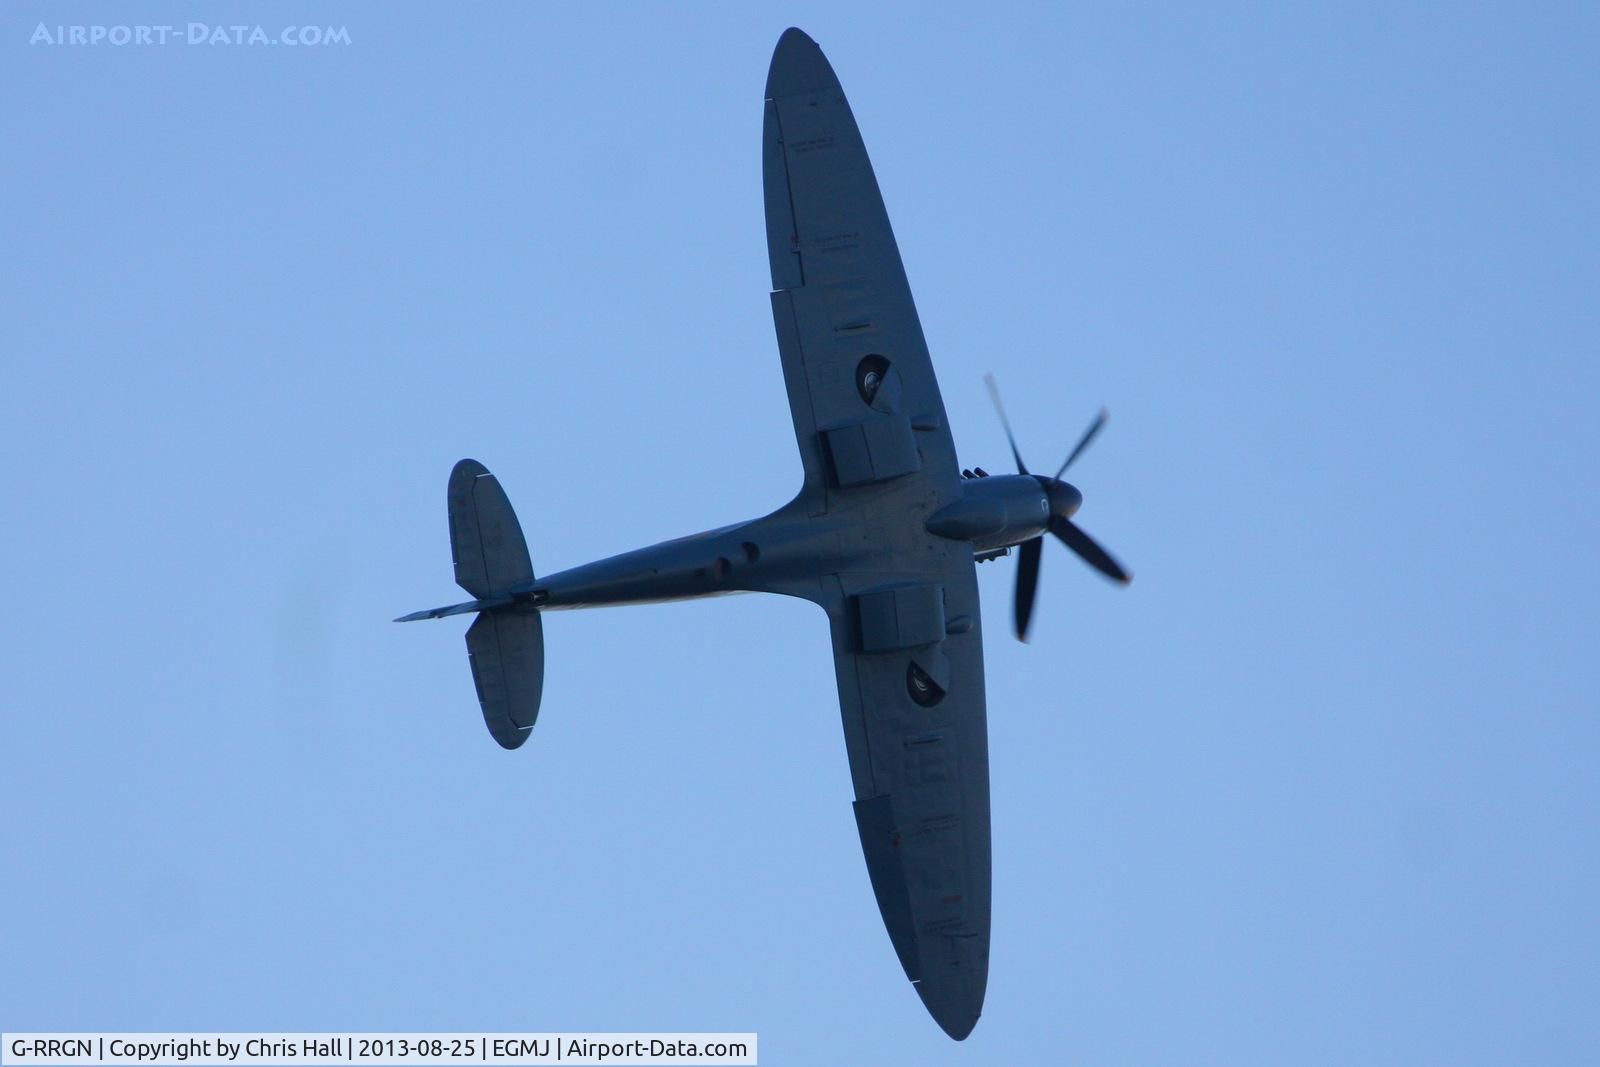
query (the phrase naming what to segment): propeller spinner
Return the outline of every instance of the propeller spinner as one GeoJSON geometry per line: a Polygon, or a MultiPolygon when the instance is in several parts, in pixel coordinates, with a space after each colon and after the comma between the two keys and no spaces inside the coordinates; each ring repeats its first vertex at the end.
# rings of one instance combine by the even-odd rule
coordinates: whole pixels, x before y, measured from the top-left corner
{"type": "MultiPolygon", "coordinates": [[[[1013,453],[1019,473],[1034,477],[1045,490],[1050,508],[1049,531],[1088,564],[1110,579],[1126,585],[1132,577],[1112,556],[1070,519],[1082,504],[1082,495],[1075,486],[1061,480],[1064,473],[1082,454],[1108,421],[1108,412],[1102,408],[1053,476],[1032,475],[1023,461],[1003,406],[994,376],[990,373],[985,380],[1013,453]]],[[[1014,603],[1014,623],[1018,639],[1025,642],[1036,597],[1043,541],[1042,535],[1021,544],[1014,603]]]]}

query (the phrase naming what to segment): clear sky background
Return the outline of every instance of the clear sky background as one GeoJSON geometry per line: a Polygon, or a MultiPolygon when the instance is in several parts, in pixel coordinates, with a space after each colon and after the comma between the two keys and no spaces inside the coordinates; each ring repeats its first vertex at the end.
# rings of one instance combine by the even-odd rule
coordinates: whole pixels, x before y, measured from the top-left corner
{"type": "Polygon", "coordinates": [[[1592,5],[1059,7],[904,5],[465,6],[9,3],[0,13],[0,284],[4,595],[0,747],[0,1026],[14,1030],[758,1030],[764,1063],[1593,1063],[1600,1059],[1600,565],[1599,293],[1600,17],[1592,5]],[[473,455],[502,476],[541,572],[767,512],[801,480],[768,311],[759,147],[764,73],[779,32],[794,22],[822,43],[853,101],[897,231],[964,464],[1009,467],[980,376],[998,373],[1026,457],[1048,469],[1104,403],[1113,422],[1077,468],[1085,525],[1137,573],[1121,591],[1051,544],[1031,647],[1008,637],[1014,558],[983,566],[995,848],[993,968],[984,1020],[964,1046],[942,1036],[900,974],[859,857],[824,616],[808,603],[755,596],[550,617],[544,711],[529,745],[507,754],[483,730],[457,621],[398,627],[390,617],[454,599],[443,495],[452,462],[473,455]],[[37,22],[344,24],[353,43],[329,48],[29,46],[37,22]]]}

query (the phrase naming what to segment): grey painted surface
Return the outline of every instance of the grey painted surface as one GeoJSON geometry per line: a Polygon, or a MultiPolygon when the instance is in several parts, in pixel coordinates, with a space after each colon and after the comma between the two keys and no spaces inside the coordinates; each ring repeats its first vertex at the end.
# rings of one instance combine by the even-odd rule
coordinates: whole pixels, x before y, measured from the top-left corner
{"type": "Polygon", "coordinates": [[[991,915],[991,842],[982,634],[974,557],[1039,537],[1049,516],[1048,493],[1032,476],[962,477],[934,370],[875,176],[844,93],[819,47],[795,28],[778,42],[768,74],[763,167],[775,334],[805,479],[792,501],[765,517],[656,545],[536,578],[516,519],[497,479],[474,460],[457,464],[447,493],[457,580],[477,601],[407,616],[406,620],[481,610],[468,636],[475,681],[489,731],[508,749],[522,744],[538,715],[543,669],[542,612],[677,600],[744,592],[778,593],[813,601],[827,612],[860,841],[872,887],[902,968],[938,1025],[958,1041],[971,1032],[981,1012],[987,980],[991,915]]]}

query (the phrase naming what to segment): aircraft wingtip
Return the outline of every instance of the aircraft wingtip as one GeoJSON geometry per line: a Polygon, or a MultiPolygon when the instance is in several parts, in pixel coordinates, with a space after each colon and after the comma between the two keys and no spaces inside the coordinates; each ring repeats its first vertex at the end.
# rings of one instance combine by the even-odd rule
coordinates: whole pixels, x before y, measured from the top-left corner
{"type": "Polygon", "coordinates": [[[798,27],[789,27],[780,37],[774,51],[769,69],[765,95],[768,99],[820,90],[839,89],[839,82],[823,52],[813,39],[798,27]]]}
{"type": "Polygon", "coordinates": [[[916,983],[916,989],[929,1013],[942,1030],[953,1040],[963,1041],[970,1035],[980,1018],[987,976],[980,974],[951,975],[939,978],[924,978],[916,983]]]}
{"type": "Polygon", "coordinates": [[[965,1040],[975,1028],[979,1018],[978,1013],[954,1018],[942,1018],[936,1017],[936,1021],[944,1032],[952,1039],[959,1042],[965,1040]]]}

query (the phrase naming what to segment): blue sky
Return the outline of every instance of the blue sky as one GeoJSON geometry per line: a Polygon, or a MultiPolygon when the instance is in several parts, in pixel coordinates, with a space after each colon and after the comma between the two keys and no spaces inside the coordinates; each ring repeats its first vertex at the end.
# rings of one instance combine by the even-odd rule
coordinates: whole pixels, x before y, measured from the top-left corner
{"type": "Polygon", "coordinates": [[[0,368],[5,573],[0,1026],[31,1030],[757,1030],[765,1063],[1593,1063],[1600,1057],[1600,783],[1598,342],[1600,19],[1591,5],[1154,7],[757,5],[421,7],[18,3],[0,11],[5,353],[0,368]],[[800,482],[768,310],[759,157],[762,87],[772,44],[793,23],[822,43],[852,99],[896,228],[964,463],[1004,470],[1008,453],[980,380],[998,374],[1026,457],[1048,467],[1104,403],[1113,422],[1076,468],[1085,525],[1137,573],[1121,591],[1051,547],[1030,647],[1006,637],[1014,559],[983,566],[996,852],[993,966],[985,1018],[964,1046],[942,1036],[899,974],[858,854],[824,618],[810,605],[757,596],[551,617],[544,710],[531,743],[506,754],[482,730],[456,621],[397,628],[394,614],[452,600],[443,487],[452,462],[470,454],[501,475],[542,572],[771,510],[800,482]],[[35,23],[344,24],[348,47],[30,47],[35,23]]]}

